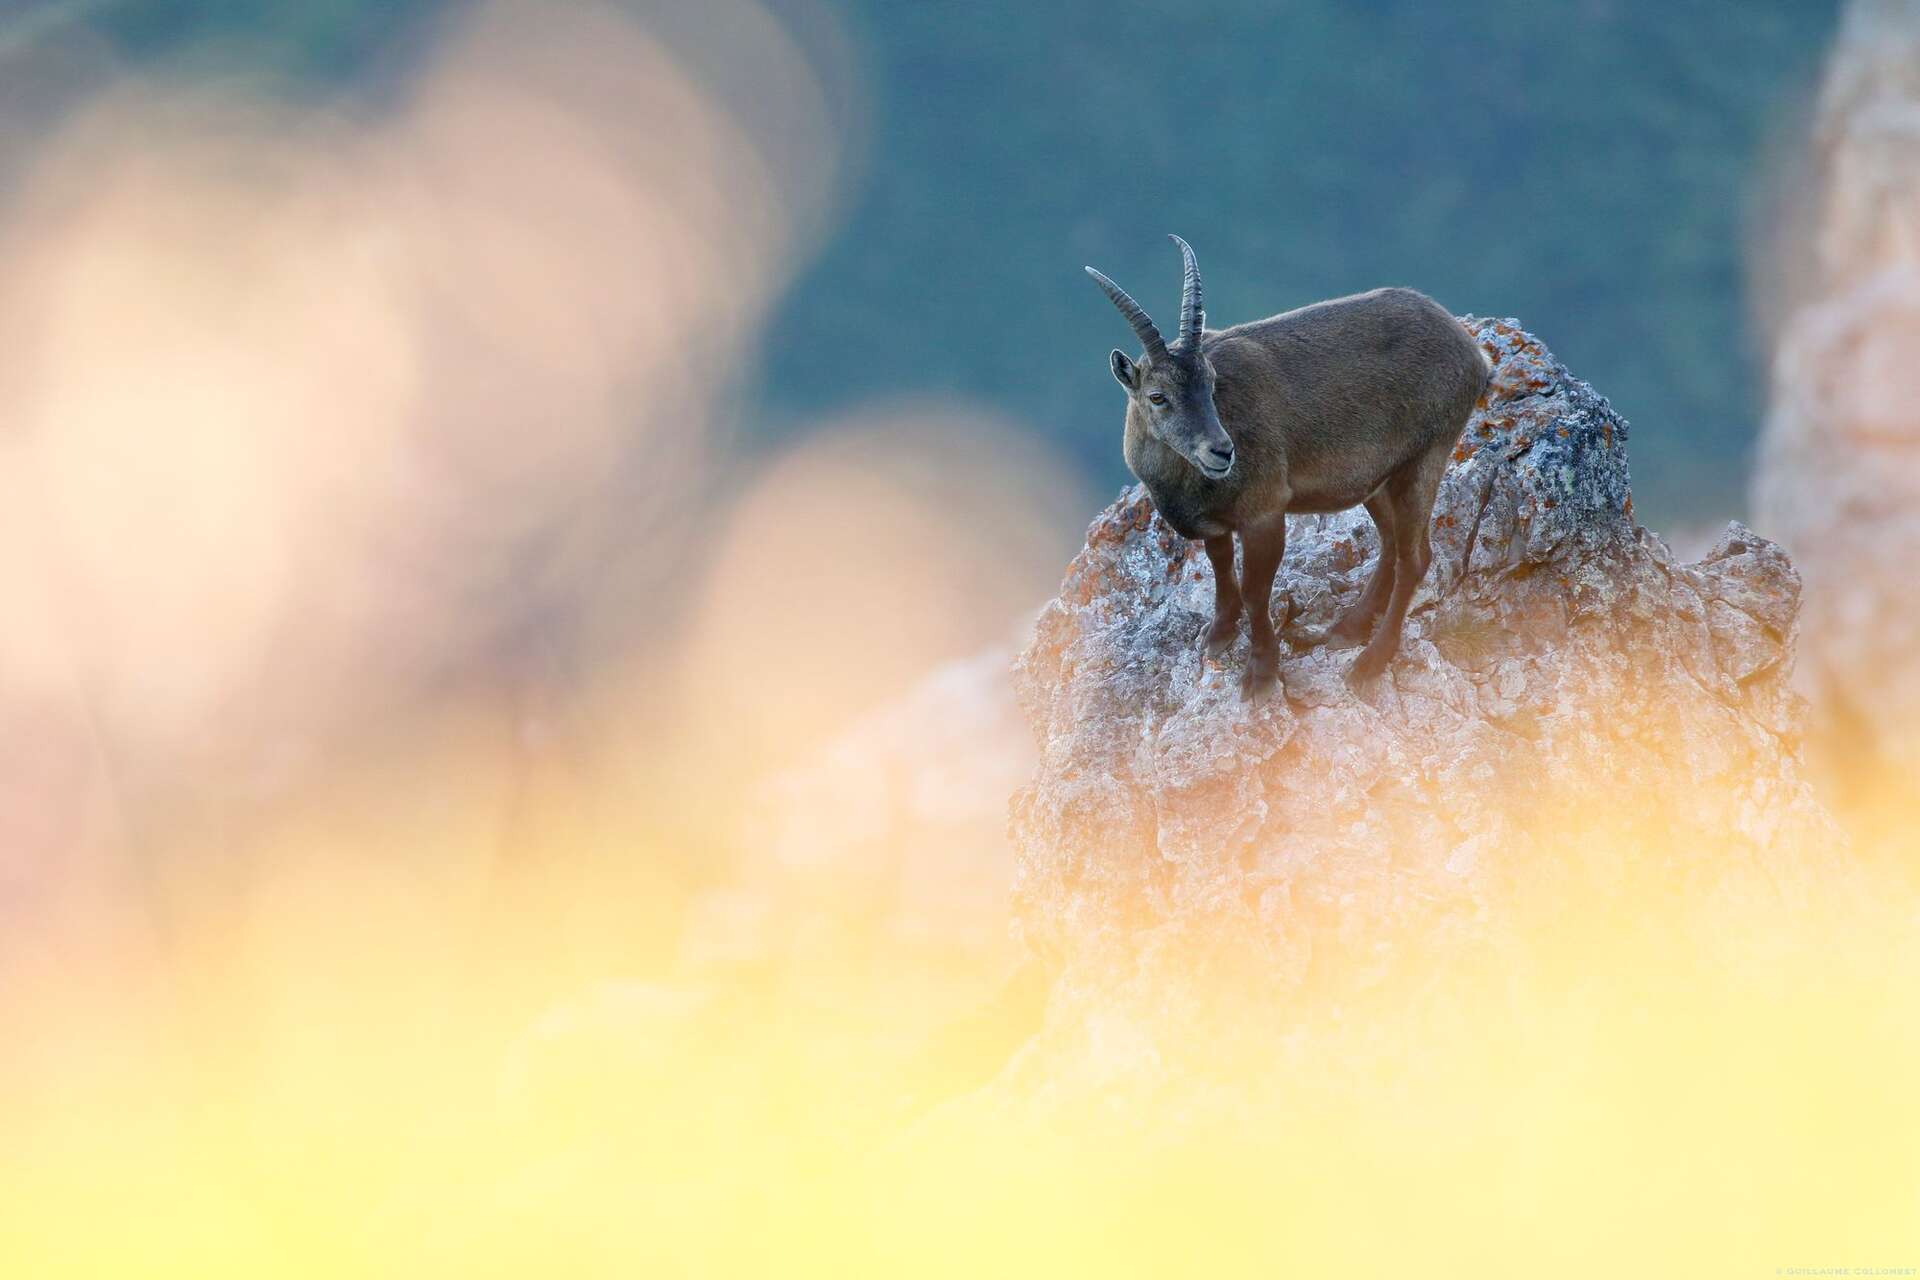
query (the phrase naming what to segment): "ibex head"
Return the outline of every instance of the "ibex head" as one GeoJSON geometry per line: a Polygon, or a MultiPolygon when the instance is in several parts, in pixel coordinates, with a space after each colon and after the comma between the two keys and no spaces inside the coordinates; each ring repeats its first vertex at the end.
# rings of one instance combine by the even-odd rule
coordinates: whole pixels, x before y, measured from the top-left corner
{"type": "Polygon", "coordinates": [[[1151,318],[1130,295],[1093,267],[1085,268],[1121,312],[1144,345],[1144,356],[1138,363],[1116,348],[1110,355],[1112,373],[1128,393],[1151,435],[1183,456],[1211,480],[1226,477],[1233,464],[1234,446],[1221,425],[1213,400],[1215,370],[1199,348],[1204,322],[1201,281],[1194,253],[1181,237],[1170,235],[1184,257],[1184,281],[1178,335],[1172,344],[1166,343],[1151,318]]]}

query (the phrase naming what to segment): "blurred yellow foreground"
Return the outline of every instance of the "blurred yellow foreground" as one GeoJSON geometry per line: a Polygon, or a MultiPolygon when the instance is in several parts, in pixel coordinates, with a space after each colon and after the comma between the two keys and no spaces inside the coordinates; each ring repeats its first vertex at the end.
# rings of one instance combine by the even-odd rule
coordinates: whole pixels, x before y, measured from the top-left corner
{"type": "Polygon", "coordinates": [[[129,77],[78,52],[58,124],[20,155],[0,238],[0,1273],[0,1277],[1774,1275],[1782,1268],[1920,1268],[1920,986],[1915,965],[1911,797],[1889,796],[1863,859],[1879,888],[1850,925],[1753,918],[1727,971],[1672,962],[1654,904],[1615,951],[1602,921],[1551,968],[1461,995],[1444,1026],[1411,1008],[1353,1027],[1305,1023],[1266,1069],[1078,1092],[991,1081],[1034,1023],[987,1014],[1017,960],[1005,942],[900,935],[856,878],[785,893],[742,845],[758,795],[937,661],[977,651],[1050,590],[1092,504],[1034,444],[958,405],[883,405],[770,461],[746,459],[727,428],[760,319],[834,203],[842,126],[812,69],[765,12],[731,1],[656,30],[595,6],[491,6],[448,32],[395,100],[316,108],[129,77]],[[709,945],[688,904],[733,878],[775,903],[734,949],[709,945]]]}

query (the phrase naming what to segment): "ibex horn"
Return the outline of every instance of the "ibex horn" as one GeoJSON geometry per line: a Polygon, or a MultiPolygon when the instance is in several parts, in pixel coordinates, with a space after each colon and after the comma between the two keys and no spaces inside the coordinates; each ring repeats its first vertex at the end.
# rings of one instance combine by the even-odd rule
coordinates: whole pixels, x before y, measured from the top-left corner
{"type": "Polygon", "coordinates": [[[1144,310],[1130,295],[1102,273],[1089,266],[1084,269],[1106,294],[1130,325],[1149,355],[1164,355],[1166,351],[1165,343],[1155,324],[1144,310]]]}
{"type": "Polygon", "coordinates": [[[1183,289],[1178,333],[1176,345],[1190,345],[1197,343],[1205,322],[1201,280],[1196,258],[1188,243],[1177,235],[1169,234],[1169,238],[1177,245],[1181,252],[1184,264],[1183,289]]]}

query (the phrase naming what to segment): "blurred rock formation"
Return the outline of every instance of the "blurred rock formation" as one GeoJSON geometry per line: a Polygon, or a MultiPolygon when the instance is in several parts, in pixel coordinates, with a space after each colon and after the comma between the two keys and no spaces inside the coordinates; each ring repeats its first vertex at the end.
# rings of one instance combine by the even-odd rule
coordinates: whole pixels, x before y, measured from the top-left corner
{"type": "Polygon", "coordinates": [[[765,969],[802,984],[824,972],[887,970],[909,960],[990,978],[1006,972],[1016,955],[1006,927],[1013,855],[1006,831],[1006,798],[1031,776],[1035,758],[1008,680],[1010,650],[998,647],[937,668],[908,694],[862,718],[829,744],[817,759],[773,777],[748,803],[737,845],[739,864],[731,882],[696,898],[682,944],[682,968],[702,976],[765,969]]]}
{"type": "Polygon", "coordinates": [[[1764,437],[1754,489],[1756,519],[1790,549],[1807,582],[1802,681],[1813,702],[1815,740],[1843,783],[1870,786],[1875,772],[1909,779],[1920,760],[1920,586],[1912,567],[1920,552],[1920,4],[1910,0],[1857,0],[1847,8],[1817,108],[1805,178],[1798,186],[1797,235],[1782,238],[1771,267],[1785,282],[1776,323],[1771,414],[1764,437]]]}

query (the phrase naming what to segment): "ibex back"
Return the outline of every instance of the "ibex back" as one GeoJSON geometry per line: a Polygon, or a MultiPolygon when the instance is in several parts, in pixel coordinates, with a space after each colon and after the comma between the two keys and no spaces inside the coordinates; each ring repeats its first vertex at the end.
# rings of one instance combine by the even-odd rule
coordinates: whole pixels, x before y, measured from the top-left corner
{"type": "Polygon", "coordinates": [[[1491,364],[1462,325],[1435,301],[1412,289],[1387,288],[1315,304],[1228,329],[1205,329],[1200,275],[1191,247],[1174,235],[1186,267],[1179,330],[1171,344],[1129,294],[1089,266],[1087,270],[1127,319],[1145,348],[1138,361],[1113,350],[1111,371],[1128,393],[1123,455],[1166,521],[1183,536],[1203,540],[1215,578],[1215,614],[1205,642],[1210,657],[1230,647],[1243,611],[1248,614],[1251,650],[1242,685],[1249,697],[1272,687],[1279,649],[1270,614],[1271,585],[1285,549],[1285,515],[1366,507],[1378,530],[1382,552],[1362,597],[1334,624],[1329,636],[1367,642],[1348,674],[1356,684],[1377,677],[1397,651],[1410,598],[1429,568],[1431,511],[1446,465],[1491,375],[1491,364]],[[1235,533],[1241,542],[1240,582],[1233,578],[1235,533]]]}

